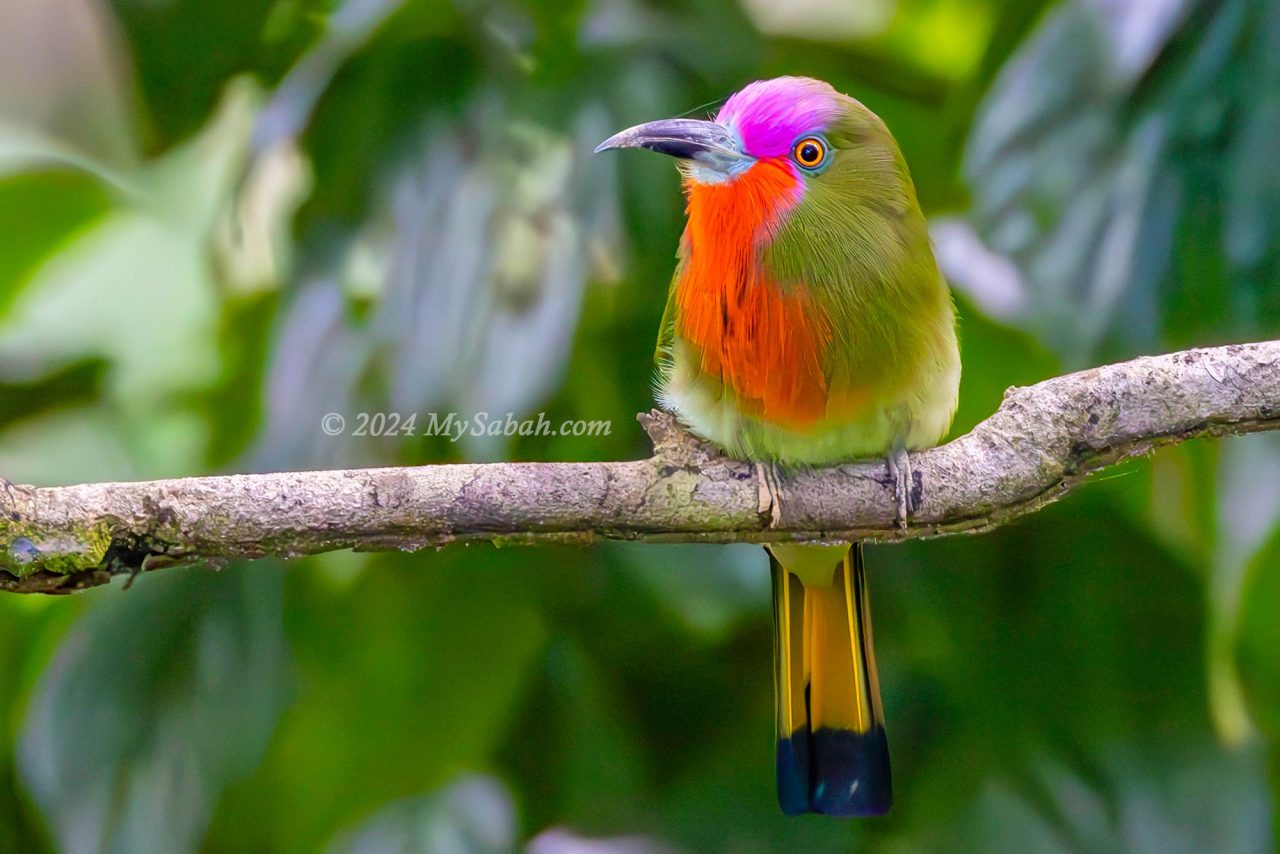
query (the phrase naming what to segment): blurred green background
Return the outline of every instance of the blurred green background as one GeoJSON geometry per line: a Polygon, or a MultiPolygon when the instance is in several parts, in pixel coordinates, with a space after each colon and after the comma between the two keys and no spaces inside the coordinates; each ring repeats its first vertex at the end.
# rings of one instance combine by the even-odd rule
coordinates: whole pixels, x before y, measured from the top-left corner
{"type": "MultiPolygon", "coordinates": [[[[633,413],[650,407],[651,354],[682,220],[676,173],[662,157],[588,155],[608,133],[642,120],[708,110],[749,80],[786,73],[823,77],[881,114],[905,150],[961,308],[965,373],[958,433],[995,410],[1006,387],[1137,354],[1280,335],[1280,0],[0,0],[0,475],[40,485],[237,471],[509,459],[606,460],[647,453],[633,413]],[[612,420],[609,436],[499,439],[325,436],[324,413],[435,411],[612,420]]],[[[774,805],[768,578],[760,548],[603,544],[593,549],[466,547],[169,571],[69,598],[0,596],[0,851],[439,851],[622,852],[727,850],[1274,851],[1280,765],[1280,442],[1268,435],[1176,447],[1109,471],[1066,500],[993,534],[871,549],[869,557],[898,803],[889,818],[858,822],[783,817],[774,805]]]]}

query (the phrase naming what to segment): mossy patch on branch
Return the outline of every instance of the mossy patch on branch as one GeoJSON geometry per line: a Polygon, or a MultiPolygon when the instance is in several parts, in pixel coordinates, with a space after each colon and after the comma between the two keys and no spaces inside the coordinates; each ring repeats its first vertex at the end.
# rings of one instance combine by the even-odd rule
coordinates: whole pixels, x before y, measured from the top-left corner
{"type": "Polygon", "coordinates": [[[60,575],[67,575],[101,566],[111,541],[111,532],[105,522],[74,526],[65,531],[49,531],[19,520],[0,520],[0,569],[20,579],[44,571],[60,575]]]}

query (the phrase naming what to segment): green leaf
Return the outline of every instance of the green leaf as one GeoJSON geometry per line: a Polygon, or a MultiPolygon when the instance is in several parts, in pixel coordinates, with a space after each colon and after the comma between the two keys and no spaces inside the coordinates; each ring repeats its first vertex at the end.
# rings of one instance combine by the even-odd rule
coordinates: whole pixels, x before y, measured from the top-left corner
{"type": "Polygon", "coordinates": [[[68,597],[0,596],[0,851],[42,851],[51,849],[39,811],[22,790],[15,765],[14,748],[22,711],[32,684],[51,656],[52,649],[81,605],[68,597]]]}
{"type": "Polygon", "coordinates": [[[302,700],[286,720],[262,768],[225,801],[212,847],[233,850],[267,847],[287,851],[312,850],[392,799],[415,796],[446,782],[462,770],[484,770],[507,725],[545,641],[545,628],[533,605],[528,573],[520,568],[537,555],[477,547],[411,556],[377,555],[357,585],[337,591],[313,582],[308,562],[295,563],[290,587],[289,632],[296,649],[302,700]],[[272,803],[272,818],[265,827],[259,814],[265,801],[272,803]]]}
{"type": "Polygon", "coordinates": [[[228,79],[247,70],[281,73],[290,58],[283,45],[268,50],[261,39],[273,0],[237,0],[213,4],[196,0],[170,0],[160,3],[149,0],[111,0],[129,45],[136,70],[136,84],[149,111],[147,116],[156,146],[164,149],[196,131],[212,111],[228,79]]]}
{"type": "Polygon", "coordinates": [[[48,170],[0,176],[0,234],[4,234],[4,252],[0,254],[0,317],[37,267],[77,233],[111,208],[111,195],[99,180],[85,172],[66,170],[48,170]]]}
{"type": "Polygon", "coordinates": [[[988,318],[962,294],[956,294],[962,362],[962,373],[959,405],[951,432],[953,436],[963,435],[998,409],[1008,388],[1033,384],[1056,375],[1060,371],[1058,359],[1028,334],[988,318]]]}
{"type": "Polygon", "coordinates": [[[989,851],[1119,851],[1142,852],[1199,851],[1265,852],[1271,850],[1269,799],[1260,782],[1265,773],[1261,750],[1226,753],[1210,743],[1164,743],[1148,747],[1117,745],[1095,755],[1067,758],[1045,753],[1037,755],[1021,775],[993,779],[975,792],[972,806],[944,829],[939,825],[908,841],[908,848],[989,851]]]}
{"type": "MultiPolygon", "coordinates": [[[[64,408],[92,403],[100,392],[107,366],[104,360],[89,359],[69,364],[49,374],[33,379],[16,372],[19,376],[6,376],[0,370],[0,430],[7,428],[10,424],[46,410],[64,408]]],[[[6,366],[12,371],[14,366],[6,366]]]]}
{"type": "Polygon", "coordinates": [[[499,781],[489,777],[467,776],[431,794],[401,800],[384,807],[358,827],[341,835],[327,847],[328,854],[401,854],[405,852],[434,852],[438,854],[506,854],[515,850],[517,827],[514,804],[509,793],[499,781]]]}
{"type": "Polygon", "coordinates": [[[127,593],[115,587],[95,593],[96,606],[72,627],[34,690],[19,743],[21,777],[47,817],[53,834],[64,849],[142,852],[186,851],[197,848],[222,788],[252,771],[260,760],[290,693],[290,668],[281,622],[281,576],[272,563],[236,566],[217,574],[204,569],[174,570],[141,579],[127,593]]]}
{"type": "Polygon", "coordinates": [[[1272,739],[1280,739],[1280,526],[1251,562],[1241,594],[1242,598],[1238,618],[1236,659],[1247,702],[1255,724],[1272,739]]]}
{"type": "Polygon", "coordinates": [[[64,371],[67,365],[92,360],[107,364],[94,415],[106,424],[78,425],[56,414],[15,424],[0,440],[0,458],[18,457],[18,468],[33,475],[30,482],[88,479],[60,467],[71,444],[52,452],[47,436],[59,428],[66,438],[81,433],[80,449],[90,464],[86,471],[106,472],[110,479],[187,475],[203,460],[207,429],[189,403],[189,395],[212,386],[220,368],[217,330],[221,298],[209,265],[209,244],[217,214],[224,206],[243,163],[256,102],[251,84],[232,85],[221,109],[201,135],[138,172],[135,191],[63,247],[43,265],[0,318],[0,361],[10,372],[21,367],[34,380],[64,371]]]}
{"type": "Polygon", "coordinates": [[[644,785],[641,764],[643,749],[633,725],[614,689],[616,674],[596,660],[579,640],[559,637],[549,645],[539,673],[540,679],[500,752],[502,766],[509,769],[524,791],[538,791],[543,795],[525,808],[527,825],[537,828],[551,822],[569,823],[576,827],[624,827],[642,815],[642,805],[636,802],[635,793],[644,785]]]}
{"type": "Polygon", "coordinates": [[[1280,189],[1272,167],[1280,112],[1274,94],[1280,86],[1280,64],[1274,61],[1274,40],[1280,32],[1280,4],[1267,0],[1167,4],[1164,13],[1132,14],[1118,7],[1076,0],[1059,5],[1001,72],[980,110],[967,146],[964,171],[974,194],[974,219],[987,245],[1018,263],[1027,282],[1031,305],[1027,323],[1071,366],[1146,352],[1276,333],[1280,302],[1274,283],[1280,266],[1280,189]]]}
{"type": "Polygon", "coordinates": [[[606,548],[623,564],[618,568],[632,574],[635,580],[646,587],[690,629],[710,640],[722,640],[747,616],[756,616],[769,609],[771,601],[769,574],[763,548],[752,545],[719,546],[688,544],[655,546],[630,543],[609,543],[606,548]]]}

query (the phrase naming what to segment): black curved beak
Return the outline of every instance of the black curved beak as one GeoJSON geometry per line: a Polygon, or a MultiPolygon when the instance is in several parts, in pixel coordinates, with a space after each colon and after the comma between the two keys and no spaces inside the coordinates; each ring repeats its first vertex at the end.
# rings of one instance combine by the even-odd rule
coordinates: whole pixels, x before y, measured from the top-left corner
{"type": "Polygon", "coordinates": [[[737,138],[729,129],[719,123],[692,119],[667,119],[642,124],[623,131],[609,138],[595,148],[596,153],[611,149],[642,148],[686,160],[691,160],[723,173],[729,173],[735,165],[743,164],[751,159],[740,148],[737,138]]]}

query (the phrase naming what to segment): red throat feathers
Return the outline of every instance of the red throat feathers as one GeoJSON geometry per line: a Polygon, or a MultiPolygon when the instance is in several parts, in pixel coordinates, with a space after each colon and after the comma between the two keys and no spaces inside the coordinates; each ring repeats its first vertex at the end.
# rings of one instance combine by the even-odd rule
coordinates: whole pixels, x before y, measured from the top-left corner
{"type": "Polygon", "coordinates": [[[675,289],[676,333],[697,349],[703,373],[716,378],[736,395],[741,410],[779,425],[802,429],[822,419],[827,412],[828,386],[823,369],[823,355],[831,337],[829,320],[803,282],[781,284],[771,279],[764,269],[763,255],[790,207],[797,203],[800,179],[784,159],[762,160],[732,180],[712,185],[685,179],[688,208],[684,263],[675,289]]]}

